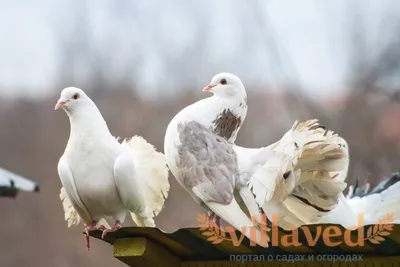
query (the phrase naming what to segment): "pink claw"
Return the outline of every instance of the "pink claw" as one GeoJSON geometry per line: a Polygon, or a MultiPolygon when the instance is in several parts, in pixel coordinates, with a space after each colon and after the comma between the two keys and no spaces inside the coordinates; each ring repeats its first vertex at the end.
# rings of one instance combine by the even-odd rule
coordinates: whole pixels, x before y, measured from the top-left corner
{"type": "Polygon", "coordinates": [[[85,228],[84,235],[85,233],[86,246],[88,250],[89,252],[90,250],[90,240],[89,231],[92,231],[97,230],[96,225],[97,224],[93,223],[91,225],[85,228]]]}
{"type": "Polygon", "coordinates": [[[102,239],[104,239],[104,237],[105,237],[107,233],[112,232],[114,232],[118,230],[122,227],[119,221],[116,221],[113,227],[111,228],[113,229],[104,229],[102,235],[102,239]]]}
{"type": "Polygon", "coordinates": [[[221,219],[217,214],[214,219],[215,219],[215,222],[218,227],[219,229],[220,227],[220,223],[221,219]]]}

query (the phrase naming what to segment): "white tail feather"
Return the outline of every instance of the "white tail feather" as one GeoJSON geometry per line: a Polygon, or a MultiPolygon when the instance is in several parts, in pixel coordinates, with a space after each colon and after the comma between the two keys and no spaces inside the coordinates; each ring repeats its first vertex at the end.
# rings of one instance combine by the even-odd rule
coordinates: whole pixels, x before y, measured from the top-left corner
{"type": "Polygon", "coordinates": [[[279,225],[289,225],[293,219],[293,226],[299,226],[300,222],[307,223],[314,223],[318,221],[336,207],[339,197],[346,187],[344,172],[347,172],[349,161],[347,144],[342,138],[318,124],[318,120],[314,119],[300,123],[295,122],[292,128],[277,142],[265,148],[263,152],[267,162],[254,173],[250,179],[249,184],[256,196],[257,203],[265,209],[269,209],[282,215],[279,225]],[[294,179],[282,179],[282,174],[287,171],[292,171],[294,179]],[[279,172],[274,170],[270,164],[270,160],[278,162],[279,172]],[[268,204],[270,195],[275,193],[274,197],[280,196],[268,204]],[[279,155],[285,155],[288,157],[274,157],[272,151],[279,155]],[[275,188],[279,183],[281,187],[281,193],[275,188]],[[296,181],[294,186],[286,181],[296,181]]]}
{"type": "MultiPolygon", "coordinates": [[[[343,178],[337,174],[348,167],[348,150],[343,145],[344,140],[332,131],[327,130],[319,125],[317,120],[310,120],[299,124],[295,123],[291,130],[285,136],[293,136],[292,142],[303,144],[303,146],[298,145],[299,152],[299,156],[297,160],[296,169],[301,170],[301,175],[293,194],[298,197],[296,200],[291,197],[285,204],[289,206],[294,204],[297,208],[299,202],[304,202],[303,204],[309,206],[305,208],[316,212],[307,220],[308,224],[324,215],[335,207],[338,201],[339,196],[346,187],[346,183],[343,182],[343,178]],[[301,136],[302,139],[297,140],[295,136],[301,136]]],[[[274,144],[274,150],[281,146],[280,141],[274,144]]],[[[287,207],[293,212],[298,211],[298,209],[287,207]]],[[[304,217],[304,214],[297,216],[304,217]]]]}
{"type": "Polygon", "coordinates": [[[135,136],[130,139],[127,139],[122,142],[122,145],[130,150],[134,159],[136,171],[135,178],[139,180],[144,194],[146,206],[147,207],[146,216],[142,216],[131,213],[131,216],[134,222],[139,226],[155,227],[154,219],[153,218],[159,214],[163,207],[169,191],[170,187],[168,179],[168,170],[164,155],[156,150],[153,145],[149,143],[143,138],[139,136],[135,136]]]}

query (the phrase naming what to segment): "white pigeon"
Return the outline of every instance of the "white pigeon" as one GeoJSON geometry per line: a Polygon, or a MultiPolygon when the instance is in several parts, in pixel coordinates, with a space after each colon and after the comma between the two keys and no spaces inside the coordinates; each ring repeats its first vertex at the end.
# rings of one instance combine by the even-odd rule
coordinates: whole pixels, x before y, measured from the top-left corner
{"type": "Polygon", "coordinates": [[[121,143],[112,136],[100,112],[92,100],[80,88],[68,87],[63,90],[57,103],[55,109],[63,108],[68,115],[70,122],[70,136],[64,153],[58,162],[58,171],[63,187],[60,194],[65,213],[65,218],[68,222],[69,226],[78,224],[81,219],[86,226],[86,234],[88,243],[88,232],[98,229],[103,230],[102,239],[108,232],[118,230],[124,222],[128,210],[137,226],[155,227],[154,218],[162,209],[170,187],[168,179],[168,171],[163,154],[156,151],[154,147],[141,137],[136,136],[130,139],[126,139],[121,143]],[[112,229],[105,225],[97,226],[100,220],[111,221],[112,229]]]}
{"type": "Polygon", "coordinates": [[[281,140],[268,147],[252,149],[236,146],[234,142],[247,113],[247,96],[244,86],[237,76],[227,73],[222,73],[213,77],[211,83],[202,90],[214,93],[211,97],[199,101],[185,108],[176,115],[170,123],[166,131],[164,149],[168,166],[177,180],[199,204],[203,205],[237,229],[250,224],[249,216],[257,219],[256,227],[264,224],[261,215],[275,214],[279,215],[279,226],[295,226],[315,221],[335,207],[337,199],[346,186],[344,182],[338,180],[337,172],[341,171],[348,161],[346,151],[342,148],[340,137],[318,125],[317,119],[294,125],[281,140]],[[297,211],[286,200],[293,198],[292,203],[302,208],[297,211]]]}
{"type": "Polygon", "coordinates": [[[34,192],[39,192],[39,185],[35,182],[23,177],[3,168],[0,168],[0,196],[11,197],[15,197],[18,193],[19,191],[34,192]]]}

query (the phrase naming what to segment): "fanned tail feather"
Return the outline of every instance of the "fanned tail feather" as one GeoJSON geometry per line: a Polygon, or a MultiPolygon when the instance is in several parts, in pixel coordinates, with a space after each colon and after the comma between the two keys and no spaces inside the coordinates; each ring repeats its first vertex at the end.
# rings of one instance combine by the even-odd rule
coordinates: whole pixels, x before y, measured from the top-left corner
{"type": "MultiPolygon", "coordinates": [[[[305,224],[317,223],[325,215],[335,208],[338,202],[340,196],[346,187],[344,171],[347,173],[349,161],[347,143],[339,136],[332,131],[328,130],[323,126],[319,125],[318,120],[314,119],[299,123],[296,121],[291,129],[277,142],[267,147],[276,152],[281,152],[293,158],[294,170],[300,171],[300,175],[292,192],[283,202],[292,217],[300,219],[305,224]]],[[[292,226],[299,226],[299,220],[295,220],[296,225],[292,226]]]]}
{"type": "Polygon", "coordinates": [[[128,148],[131,152],[135,162],[136,174],[136,178],[139,180],[143,190],[147,209],[145,216],[132,213],[130,214],[134,222],[139,226],[155,227],[154,217],[160,213],[168,196],[170,185],[168,179],[168,170],[164,155],[156,150],[153,145],[149,143],[143,138],[139,136],[135,136],[130,139],[126,139],[122,142],[122,146],[128,148]]]}

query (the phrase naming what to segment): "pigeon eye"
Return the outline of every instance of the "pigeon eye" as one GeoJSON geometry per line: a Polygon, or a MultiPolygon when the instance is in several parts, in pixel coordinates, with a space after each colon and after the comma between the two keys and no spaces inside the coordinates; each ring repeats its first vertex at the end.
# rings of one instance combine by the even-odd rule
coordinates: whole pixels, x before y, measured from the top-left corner
{"type": "Polygon", "coordinates": [[[79,98],[79,94],[77,93],[73,95],[73,99],[76,100],[79,98]]]}
{"type": "Polygon", "coordinates": [[[227,83],[226,79],[224,78],[220,80],[220,82],[222,85],[226,85],[227,83]]]}

